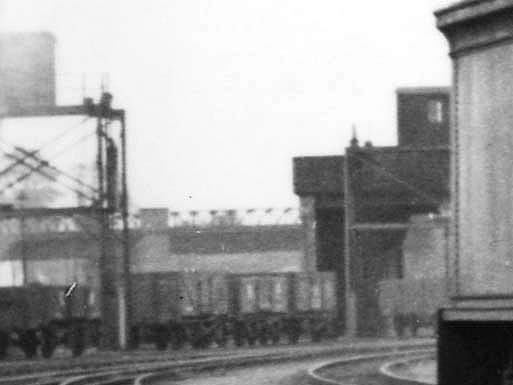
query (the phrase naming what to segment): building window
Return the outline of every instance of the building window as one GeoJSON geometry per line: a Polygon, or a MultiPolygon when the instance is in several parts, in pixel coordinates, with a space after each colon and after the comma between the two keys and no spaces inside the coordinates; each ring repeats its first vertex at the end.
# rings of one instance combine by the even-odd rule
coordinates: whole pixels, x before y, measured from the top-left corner
{"type": "Polygon", "coordinates": [[[428,109],[427,113],[428,115],[428,121],[431,123],[439,124],[443,122],[443,105],[442,101],[438,100],[430,100],[427,105],[428,109]]]}

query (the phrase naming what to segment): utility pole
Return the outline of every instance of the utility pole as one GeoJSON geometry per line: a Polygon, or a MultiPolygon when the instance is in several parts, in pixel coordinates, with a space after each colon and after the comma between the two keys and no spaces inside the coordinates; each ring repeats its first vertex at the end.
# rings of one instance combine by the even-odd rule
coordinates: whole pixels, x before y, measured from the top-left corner
{"type": "Polygon", "coordinates": [[[124,110],[117,114],[116,119],[120,124],[121,166],[121,199],[119,203],[116,196],[118,167],[117,148],[114,141],[109,135],[107,128],[114,118],[111,104],[113,95],[103,92],[98,106],[86,101],[91,113],[95,115],[97,120],[96,134],[97,138],[97,156],[98,198],[96,202],[101,231],[100,240],[100,256],[101,306],[104,323],[104,339],[101,344],[106,348],[112,347],[126,349],[129,343],[130,317],[129,305],[130,301],[130,253],[128,219],[128,206],[126,152],[126,124],[124,110]],[[110,215],[119,210],[121,211],[123,226],[121,237],[121,250],[115,245],[110,215]]]}
{"type": "Polygon", "coordinates": [[[123,314],[126,316],[125,321],[125,338],[130,344],[131,326],[129,321],[132,319],[131,298],[131,292],[130,257],[130,235],[128,219],[128,198],[127,167],[127,158],[126,115],[124,112],[120,119],[121,125],[120,137],[121,147],[121,204],[122,226],[122,237],[123,255],[122,260],[123,270],[122,268],[123,284],[121,287],[122,292],[120,296],[122,298],[126,301],[123,314]]]}
{"type": "Polygon", "coordinates": [[[27,278],[28,272],[27,264],[26,247],[26,237],[25,219],[23,211],[24,207],[24,203],[27,197],[25,192],[21,191],[18,195],[17,200],[18,198],[19,205],[18,209],[20,213],[19,218],[20,243],[20,250],[22,266],[22,281],[23,287],[29,283],[27,278]]]}

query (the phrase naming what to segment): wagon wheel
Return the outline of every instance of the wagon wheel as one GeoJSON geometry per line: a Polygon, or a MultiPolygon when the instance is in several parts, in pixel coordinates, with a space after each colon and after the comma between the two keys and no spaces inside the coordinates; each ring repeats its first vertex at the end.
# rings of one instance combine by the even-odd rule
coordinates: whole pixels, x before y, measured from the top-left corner
{"type": "Polygon", "coordinates": [[[301,326],[299,320],[295,318],[291,318],[289,321],[287,326],[289,342],[291,344],[297,344],[299,340],[299,338],[301,334],[301,326]]]}
{"type": "Polygon", "coordinates": [[[140,328],[137,326],[133,326],[130,331],[130,344],[131,348],[136,349],[138,349],[140,345],[141,337],[140,332],[140,328]]]}
{"type": "Polygon", "coordinates": [[[430,326],[432,329],[432,334],[436,339],[438,336],[438,314],[435,312],[430,318],[430,326]]]}
{"type": "Polygon", "coordinates": [[[53,329],[49,326],[44,326],[41,331],[41,353],[44,358],[50,358],[53,354],[57,346],[58,342],[57,336],[53,329]]]}
{"type": "Polygon", "coordinates": [[[167,328],[162,325],[158,325],[155,331],[154,339],[154,343],[157,350],[162,351],[166,349],[168,345],[169,336],[169,332],[167,328]]]}
{"type": "Polygon", "coordinates": [[[173,349],[176,350],[182,349],[187,340],[187,334],[186,330],[181,324],[177,323],[176,323],[171,326],[171,344],[173,349]]]}
{"type": "Polygon", "coordinates": [[[162,351],[166,350],[168,345],[168,341],[165,339],[157,338],[155,342],[155,346],[157,350],[162,351]]]}
{"type": "Polygon", "coordinates": [[[71,342],[71,349],[73,357],[77,357],[81,356],[85,349],[86,345],[86,340],[85,331],[83,325],[77,323],[72,325],[71,342]]]}
{"type": "Polygon", "coordinates": [[[281,337],[279,333],[275,334],[273,334],[272,337],[272,343],[275,345],[279,344],[281,339],[281,337]]]}
{"type": "Polygon", "coordinates": [[[393,322],[394,324],[394,328],[398,337],[403,337],[405,333],[405,324],[403,315],[397,314],[394,316],[393,322]]]}
{"type": "Polygon", "coordinates": [[[0,360],[5,359],[5,358],[7,355],[7,350],[9,346],[9,337],[8,333],[2,330],[0,330],[0,360]]]}
{"type": "Polygon", "coordinates": [[[35,357],[37,353],[37,348],[39,344],[39,340],[37,334],[35,330],[30,329],[25,331],[21,332],[19,340],[19,344],[26,357],[26,358],[30,359],[35,357]]]}
{"type": "Polygon", "coordinates": [[[311,331],[311,341],[314,342],[320,342],[322,338],[322,331],[317,328],[312,328],[311,331]]]}
{"type": "Polygon", "coordinates": [[[416,314],[411,314],[409,318],[410,329],[412,337],[413,337],[417,336],[418,330],[420,326],[420,322],[419,319],[416,314]]]}
{"type": "Polygon", "coordinates": [[[233,327],[233,336],[234,344],[238,347],[240,347],[244,345],[244,339],[246,334],[246,327],[243,321],[235,321],[233,327]]]}
{"type": "Polygon", "coordinates": [[[256,342],[257,338],[251,333],[250,333],[247,338],[248,344],[250,346],[254,346],[256,342]]]}
{"type": "Polygon", "coordinates": [[[280,342],[281,336],[282,327],[280,321],[276,321],[278,322],[274,322],[270,327],[270,331],[272,343],[276,345],[277,344],[280,342]]]}
{"type": "Polygon", "coordinates": [[[222,324],[216,329],[214,337],[214,340],[217,345],[221,347],[225,347],[227,343],[228,335],[227,331],[224,325],[225,324],[222,324]]]}
{"type": "MultiPolygon", "coordinates": [[[[89,322],[90,338],[90,342],[93,347],[97,347],[100,345],[100,341],[102,336],[101,331],[101,324],[99,320],[93,320],[89,322]]],[[[132,334],[136,328],[137,334],[136,333],[135,338],[140,338],[140,333],[139,335],[138,327],[136,327],[131,329],[132,334]]],[[[131,336],[131,343],[134,343],[132,339],[134,336],[133,334],[131,336]]],[[[135,343],[141,342],[140,341],[140,339],[137,341],[136,339],[135,343]]]]}
{"type": "Polygon", "coordinates": [[[247,328],[247,335],[248,345],[250,346],[254,346],[257,340],[258,336],[258,329],[256,324],[254,323],[256,322],[252,322],[247,328]]]}
{"type": "Polygon", "coordinates": [[[238,333],[235,333],[233,337],[234,339],[234,344],[238,347],[242,347],[244,344],[244,339],[242,335],[238,333]]]}
{"type": "Polygon", "coordinates": [[[236,320],[233,324],[233,339],[236,346],[240,347],[244,345],[247,338],[248,338],[249,334],[249,329],[248,325],[245,321],[241,320],[236,320]]]}
{"type": "Polygon", "coordinates": [[[261,325],[258,329],[258,339],[260,344],[263,345],[267,345],[268,341],[269,333],[269,329],[268,325],[264,322],[263,321],[261,325]]]}

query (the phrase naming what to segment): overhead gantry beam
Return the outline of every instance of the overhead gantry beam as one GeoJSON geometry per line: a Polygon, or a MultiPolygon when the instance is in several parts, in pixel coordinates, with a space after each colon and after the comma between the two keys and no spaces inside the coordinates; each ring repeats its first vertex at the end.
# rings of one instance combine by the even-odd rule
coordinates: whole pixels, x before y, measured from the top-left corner
{"type": "Polygon", "coordinates": [[[83,206],[73,207],[47,208],[16,208],[9,206],[0,207],[0,219],[10,218],[14,218],[22,216],[26,218],[31,217],[63,216],[86,215],[97,215],[99,209],[96,207],[83,206]]]}
{"type": "Polygon", "coordinates": [[[83,105],[53,106],[12,106],[4,111],[0,111],[0,118],[29,118],[46,117],[69,116],[86,116],[97,117],[101,116],[106,118],[117,119],[123,118],[124,114],[124,110],[120,109],[110,109],[102,113],[102,109],[96,104],[94,104],[86,99],[83,105]]]}
{"type": "Polygon", "coordinates": [[[410,223],[382,223],[377,222],[373,223],[353,223],[350,227],[351,230],[364,231],[371,231],[392,230],[404,230],[408,229],[411,225],[410,223]]]}

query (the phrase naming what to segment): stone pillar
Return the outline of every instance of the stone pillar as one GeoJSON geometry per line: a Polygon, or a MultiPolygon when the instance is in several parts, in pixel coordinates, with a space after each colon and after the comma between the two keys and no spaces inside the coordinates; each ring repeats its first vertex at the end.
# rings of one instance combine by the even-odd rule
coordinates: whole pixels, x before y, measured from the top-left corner
{"type": "Polygon", "coordinates": [[[451,195],[453,203],[452,211],[454,239],[451,256],[452,275],[457,279],[456,293],[460,298],[486,296],[513,297],[513,196],[513,0],[484,0],[480,1],[464,1],[436,12],[438,27],[449,41],[453,67],[453,112],[451,141],[452,181],[451,195]]]}
{"type": "Polygon", "coordinates": [[[513,0],[466,0],[435,13],[439,28],[449,41],[453,67],[453,97],[451,139],[451,167],[452,231],[454,235],[450,255],[450,273],[455,282],[454,307],[441,310],[438,325],[438,385],[481,383],[500,384],[511,383],[513,370],[511,337],[513,330],[513,225],[513,0]]]}
{"type": "Polygon", "coordinates": [[[309,272],[316,271],[317,257],[316,227],[315,197],[310,196],[300,197],[300,210],[301,220],[304,231],[304,249],[303,270],[309,272]]]}

